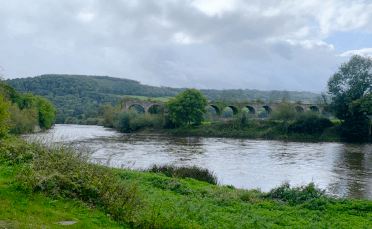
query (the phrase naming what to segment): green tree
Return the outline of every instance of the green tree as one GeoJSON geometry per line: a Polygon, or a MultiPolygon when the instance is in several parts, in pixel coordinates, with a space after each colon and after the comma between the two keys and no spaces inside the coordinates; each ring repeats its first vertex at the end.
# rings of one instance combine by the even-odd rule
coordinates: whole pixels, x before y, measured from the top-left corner
{"type": "Polygon", "coordinates": [[[349,111],[353,114],[357,113],[361,113],[365,116],[369,118],[368,124],[368,128],[369,136],[371,136],[372,134],[372,93],[369,93],[361,98],[350,103],[349,107],[349,111]]]}
{"type": "Polygon", "coordinates": [[[206,107],[208,104],[207,98],[202,95],[201,92],[195,89],[186,89],[185,91],[179,94],[174,98],[167,102],[168,110],[169,114],[172,121],[176,123],[188,123],[189,127],[190,127],[191,122],[201,123],[203,119],[203,115],[207,112],[206,107]]]}
{"type": "Polygon", "coordinates": [[[43,128],[50,128],[51,126],[55,124],[56,116],[56,110],[53,105],[50,101],[40,96],[36,96],[37,102],[36,106],[37,106],[39,122],[40,127],[43,128]]]}
{"type": "Polygon", "coordinates": [[[10,115],[8,110],[7,109],[10,105],[10,103],[6,101],[1,93],[0,94],[0,137],[2,137],[8,133],[10,125],[8,124],[9,118],[10,115]]]}
{"type": "Polygon", "coordinates": [[[332,100],[331,107],[334,110],[335,114],[339,119],[344,120],[353,114],[349,110],[349,104],[353,101],[357,100],[361,98],[372,91],[372,58],[359,56],[353,56],[347,63],[343,63],[335,74],[332,75],[327,84],[328,92],[331,96],[332,100]]]}
{"type": "Polygon", "coordinates": [[[279,120],[283,121],[283,123],[285,130],[286,135],[288,132],[288,123],[290,120],[294,120],[296,117],[296,112],[294,108],[294,105],[288,102],[285,101],[279,104],[278,104],[276,109],[273,113],[270,118],[272,120],[279,120]]]}
{"type": "MultiPolygon", "coordinates": [[[[369,120],[366,113],[363,109],[361,105],[353,105],[354,102],[360,101],[366,95],[372,92],[372,57],[353,56],[347,63],[342,64],[338,71],[328,80],[328,91],[332,98],[331,107],[335,114],[335,116],[344,121],[342,124],[341,134],[342,140],[349,141],[358,141],[358,142],[367,140],[370,130],[368,131],[369,120]]],[[[364,107],[368,106],[368,103],[364,103],[364,107]]]]}

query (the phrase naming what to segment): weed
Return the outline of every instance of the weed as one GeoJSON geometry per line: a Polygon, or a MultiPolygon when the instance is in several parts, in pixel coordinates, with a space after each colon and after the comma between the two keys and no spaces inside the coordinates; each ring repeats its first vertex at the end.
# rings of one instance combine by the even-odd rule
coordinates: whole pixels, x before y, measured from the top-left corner
{"type": "Polygon", "coordinates": [[[167,176],[172,177],[185,178],[187,177],[195,179],[200,181],[204,181],[209,183],[212,184],[218,184],[218,181],[216,175],[212,172],[207,169],[201,168],[196,166],[188,167],[183,167],[185,166],[180,167],[172,165],[153,165],[149,168],[142,171],[145,171],[164,174],[167,176]]]}

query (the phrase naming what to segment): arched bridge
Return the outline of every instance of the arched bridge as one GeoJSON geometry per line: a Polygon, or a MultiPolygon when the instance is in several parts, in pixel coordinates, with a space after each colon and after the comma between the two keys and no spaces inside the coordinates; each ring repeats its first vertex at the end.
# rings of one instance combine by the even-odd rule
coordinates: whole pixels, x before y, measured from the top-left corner
{"type": "MultiPolygon", "coordinates": [[[[264,108],[267,114],[269,115],[276,110],[279,104],[277,103],[247,103],[241,102],[231,103],[213,102],[213,101],[207,104],[215,109],[217,115],[222,115],[224,109],[228,107],[232,109],[234,115],[238,114],[243,110],[241,109],[247,108],[249,112],[253,117],[257,117],[259,108],[264,108]]],[[[136,106],[142,107],[145,113],[149,113],[153,108],[161,107],[160,106],[165,104],[164,102],[156,101],[126,101],[123,105],[123,110],[129,110],[131,107],[136,106]]],[[[318,112],[322,115],[323,109],[317,104],[293,104],[293,106],[297,112],[303,112],[309,109],[313,111],[318,112]]]]}
{"type": "Polygon", "coordinates": [[[156,109],[156,108],[161,106],[161,105],[165,104],[164,102],[152,101],[125,101],[123,105],[122,111],[129,110],[131,107],[136,106],[142,107],[145,113],[149,113],[152,108],[156,109]]]}

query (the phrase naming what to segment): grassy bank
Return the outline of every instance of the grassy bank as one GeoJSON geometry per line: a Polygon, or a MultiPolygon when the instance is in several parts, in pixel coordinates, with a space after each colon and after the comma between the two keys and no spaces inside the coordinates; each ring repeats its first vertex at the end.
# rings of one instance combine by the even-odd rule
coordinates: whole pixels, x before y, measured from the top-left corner
{"type": "Polygon", "coordinates": [[[225,121],[220,121],[206,122],[201,125],[188,127],[184,126],[179,128],[169,130],[172,135],[177,136],[192,136],[215,137],[244,138],[254,138],[276,140],[305,141],[322,141],[339,142],[340,140],[338,134],[339,125],[329,128],[328,128],[321,132],[309,134],[310,133],[295,133],[291,132],[285,133],[282,122],[266,120],[253,120],[243,125],[237,120],[229,120],[225,121]]]}
{"type": "Polygon", "coordinates": [[[372,200],[338,199],[327,197],[322,190],[318,189],[312,184],[302,187],[292,188],[285,184],[267,193],[256,190],[247,190],[237,189],[231,186],[218,186],[212,173],[207,172],[203,174],[196,172],[196,168],[185,169],[172,167],[151,167],[148,172],[106,168],[102,166],[89,164],[85,153],[61,147],[45,147],[35,143],[29,143],[17,138],[0,139],[0,227],[29,228],[63,228],[58,223],[62,221],[72,221],[76,223],[69,228],[285,228],[372,228],[372,200]],[[186,176],[192,176],[198,179],[207,176],[213,178],[210,183],[197,180],[186,176]]]}

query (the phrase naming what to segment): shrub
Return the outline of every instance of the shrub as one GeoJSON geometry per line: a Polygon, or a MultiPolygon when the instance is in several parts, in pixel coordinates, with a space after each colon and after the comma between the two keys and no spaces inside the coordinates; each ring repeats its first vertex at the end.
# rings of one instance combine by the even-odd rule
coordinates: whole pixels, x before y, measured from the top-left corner
{"type": "Polygon", "coordinates": [[[294,188],[290,188],[290,186],[288,182],[287,182],[278,187],[273,189],[263,197],[268,198],[281,200],[287,202],[291,204],[300,204],[305,202],[309,200],[316,199],[324,197],[326,197],[325,192],[325,190],[322,190],[315,187],[314,183],[311,183],[305,186],[296,187],[294,188]]]}
{"type": "Polygon", "coordinates": [[[25,108],[21,111],[16,104],[12,104],[8,109],[9,113],[11,114],[10,117],[9,123],[11,127],[10,132],[10,133],[14,134],[18,134],[29,133],[33,131],[35,126],[39,124],[38,121],[38,112],[36,108],[25,108]]]}
{"type": "Polygon", "coordinates": [[[159,166],[157,165],[153,165],[149,168],[142,171],[144,171],[165,174],[166,176],[173,177],[184,178],[188,177],[201,181],[209,182],[208,183],[217,185],[218,181],[216,175],[212,172],[207,169],[201,168],[196,166],[188,167],[183,167],[185,166],[180,167],[172,165],[163,165],[159,166]]]}
{"type": "Polygon", "coordinates": [[[350,117],[347,118],[341,125],[341,141],[350,142],[361,142],[359,143],[370,141],[371,139],[369,135],[369,129],[368,125],[370,120],[365,115],[361,114],[357,115],[354,115],[350,117]]]}
{"type": "Polygon", "coordinates": [[[138,114],[136,111],[130,110],[128,111],[122,112],[116,115],[115,118],[114,126],[118,131],[122,132],[127,133],[131,132],[130,125],[130,120],[138,116],[138,114]]]}
{"type": "Polygon", "coordinates": [[[146,114],[139,114],[135,111],[131,110],[123,112],[122,112],[115,116],[114,128],[122,132],[128,133],[130,132],[139,130],[147,127],[152,128],[160,128],[162,123],[162,116],[160,115],[153,115],[148,113],[146,114]]]}
{"type": "Polygon", "coordinates": [[[306,112],[304,115],[300,115],[293,124],[292,124],[288,127],[289,132],[295,133],[314,134],[323,133],[325,129],[330,128],[328,127],[333,127],[334,125],[329,119],[321,117],[317,114],[311,111],[310,112],[306,112]]]}

